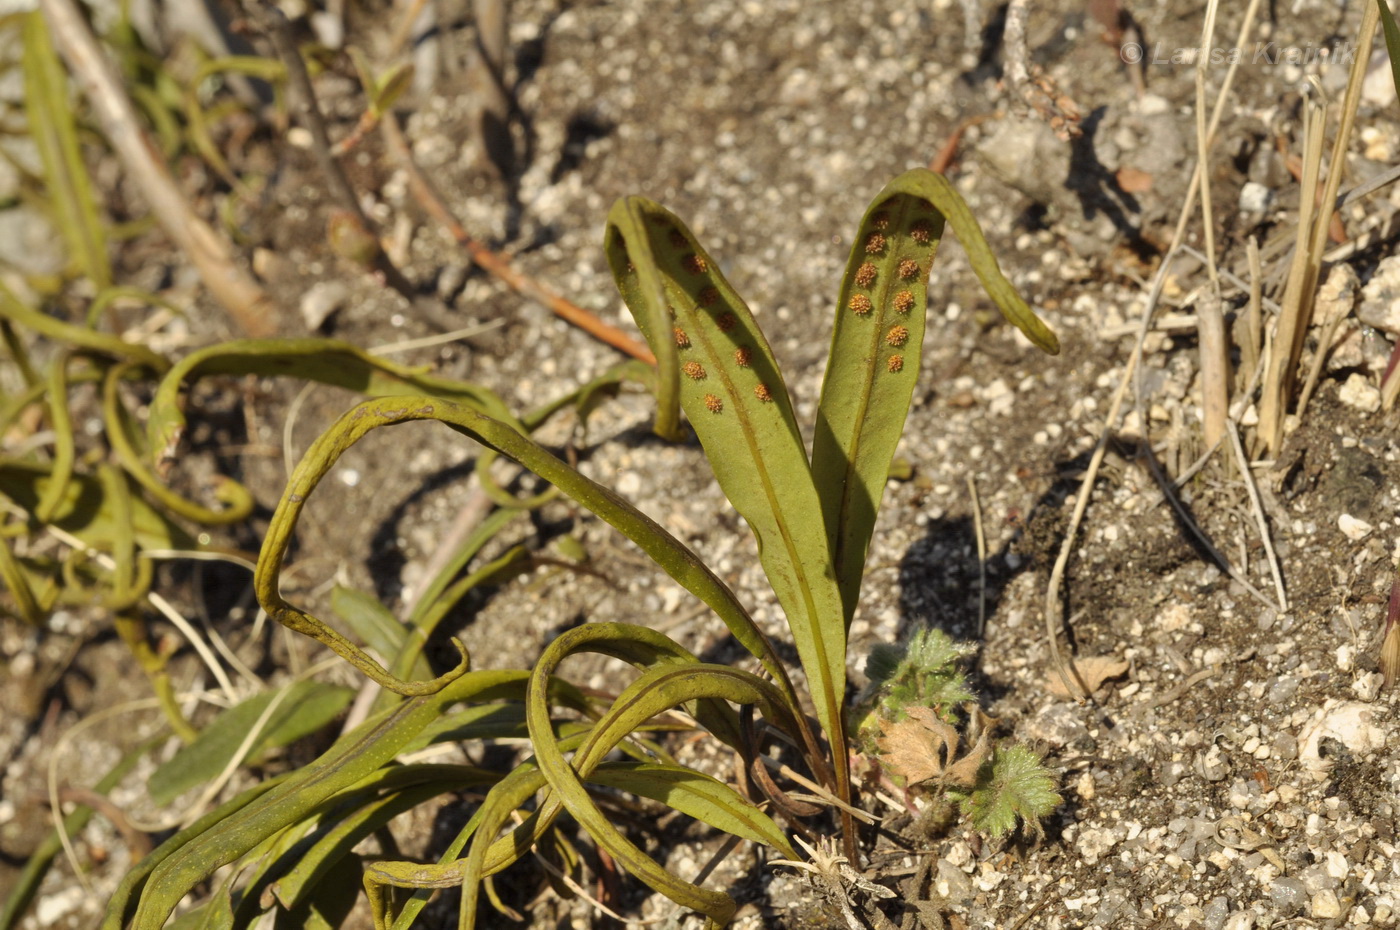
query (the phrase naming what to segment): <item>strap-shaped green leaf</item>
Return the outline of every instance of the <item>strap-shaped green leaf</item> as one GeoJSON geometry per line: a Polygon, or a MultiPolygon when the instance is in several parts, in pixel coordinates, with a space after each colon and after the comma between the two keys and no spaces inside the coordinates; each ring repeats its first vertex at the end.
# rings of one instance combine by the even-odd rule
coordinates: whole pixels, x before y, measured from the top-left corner
{"type": "Polygon", "coordinates": [[[347,855],[357,843],[396,816],[436,796],[461,791],[467,788],[493,785],[503,776],[503,772],[466,765],[434,764],[414,764],[388,768],[369,786],[342,796],[335,807],[322,817],[312,832],[278,860],[267,862],[244,888],[242,911],[247,912],[261,897],[264,886],[287,911],[303,902],[339,859],[347,855]]]}
{"type": "MultiPolygon", "coordinates": [[[[52,513],[50,523],[73,534],[93,548],[109,552],[119,533],[113,502],[105,495],[101,483],[91,475],[74,474],[65,482],[63,493],[52,513]]],[[[166,548],[195,549],[199,545],[187,531],[138,496],[131,495],[131,529],[140,548],[166,548]]],[[[0,493],[32,515],[52,478],[46,466],[24,462],[0,460],[0,493]]]]}
{"type": "Polygon", "coordinates": [[[274,698],[283,691],[287,693],[247,754],[249,761],[256,761],[264,751],[290,743],[319,729],[343,710],[354,696],[353,689],[304,679],[281,689],[263,691],[224,711],[199,733],[198,737],[155,770],[147,781],[148,790],[155,804],[166,806],[187,790],[210,780],[219,774],[240,747],[251,728],[274,698]]]}
{"type": "Polygon", "coordinates": [[[963,245],[973,269],[997,306],[1033,343],[1051,354],[1058,352],[1057,338],[1034,314],[1003,275],[966,202],[943,176],[926,169],[914,169],[889,182],[867,210],[852,248],[840,294],[814,438],[812,473],[822,504],[823,519],[830,537],[846,627],[854,616],[866,554],[891,461],[903,430],[919,371],[926,322],[927,284],[934,255],[947,220],[963,245]]]}
{"type": "Polygon", "coordinates": [[[252,494],[240,483],[221,474],[214,479],[214,496],[227,506],[216,510],[186,499],[164,484],[148,467],[136,447],[129,415],[121,399],[120,382],[135,365],[131,362],[122,362],[110,368],[105,379],[102,405],[106,436],[116,457],[128,474],[154,498],[172,512],[187,519],[212,526],[244,521],[256,506],[252,494]]]}
{"type": "Polygon", "coordinates": [[[786,835],[771,818],[727,784],[690,768],[646,762],[616,762],[600,764],[587,778],[590,783],[605,785],[655,800],[711,826],[741,838],[772,847],[785,856],[792,857],[793,850],[786,835]]]}
{"type": "MultiPolygon", "coordinates": [[[[784,611],[812,691],[819,720],[833,746],[845,746],[841,710],[846,678],[846,638],[840,596],[832,570],[826,528],[813,517],[822,510],[787,390],[771,350],[748,308],[686,226],[673,214],[645,198],[631,197],[623,202],[634,222],[624,243],[610,236],[607,254],[620,291],[659,360],[664,348],[679,349],[680,401],[705,450],[722,490],[756,535],[762,565],[784,611]],[[666,324],[659,322],[650,281],[658,277],[669,313],[666,324]]],[[[835,751],[838,786],[845,784],[845,752],[835,751]]]]}
{"type": "MultiPolygon", "coordinates": [[[[259,600],[269,615],[293,629],[318,639],[383,685],[402,694],[407,684],[394,678],[348,640],[283,600],[276,589],[280,568],[297,521],[307,499],[344,451],[373,429],[418,420],[436,420],[501,452],[556,486],[632,540],[672,578],[715,610],[738,641],[758,657],[788,695],[795,693],[776,652],[729,589],[692,551],[614,492],[591,481],[508,424],[465,406],[439,399],[419,396],[369,399],[349,411],[311,446],[292,476],[271,521],[254,578],[259,600]]],[[[421,688],[440,688],[441,682],[416,684],[421,688]]]]}

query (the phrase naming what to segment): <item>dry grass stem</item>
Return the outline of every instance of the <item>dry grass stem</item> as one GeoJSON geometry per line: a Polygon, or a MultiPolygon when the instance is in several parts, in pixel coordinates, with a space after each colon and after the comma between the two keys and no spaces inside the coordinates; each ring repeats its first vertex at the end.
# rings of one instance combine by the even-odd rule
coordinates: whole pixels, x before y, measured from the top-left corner
{"type": "Polygon", "coordinates": [[[1261,536],[1271,576],[1273,580],[1280,612],[1287,611],[1288,607],[1287,596],[1279,563],[1272,540],[1267,520],[1263,511],[1261,499],[1239,436],[1233,423],[1227,425],[1228,436],[1250,500],[1252,512],[1261,536]]]}
{"type": "Polygon", "coordinates": [[[1228,420],[1230,369],[1227,337],[1221,298],[1213,287],[1207,286],[1197,301],[1196,307],[1203,421],[1203,437],[1207,446],[1214,447],[1221,441],[1228,420]]]}
{"type": "Polygon", "coordinates": [[[966,478],[971,501],[979,569],[978,606],[978,624],[977,628],[979,639],[985,631],[986,612],[986,602],[987,548],[980,501],[974,477],[969,473],[966,478]]]}
{"type": "Polygon", "coordinates": [[[1275,453],[1281,445],[1297,366],[1310,320],[1335,204],[1345,166],[1346,147],[1350,138],[1379,17],[1376,5],[1365,3],[1357,47],[1363,51],[1354,58],[1345,93],[1328,172],[1320,201],[1323,207],[1314,211],[1313,200],[1320,176],[1325,128],[1325,106],[1311,100],[1305,110],[1303,168],[1296,247],[1284,293],[1284,312],[1279,321],[1275,349],[1264,384],[1260,413],[1260,436],[1266,450],[1275,453]]]}

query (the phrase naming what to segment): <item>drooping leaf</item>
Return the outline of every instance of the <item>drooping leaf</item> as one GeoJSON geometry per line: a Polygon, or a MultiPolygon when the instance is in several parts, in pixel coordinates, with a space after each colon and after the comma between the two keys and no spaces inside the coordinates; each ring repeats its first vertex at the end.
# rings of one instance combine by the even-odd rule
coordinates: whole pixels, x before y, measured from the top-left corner
{"type": "Polygon", "coordinates": [[[497,700],[518,695],[524,673],[508,671],[476,671],[459,675],[435,693],[412,698],[373,718],[343,737],[314,763],[262,786],[204,817],[166,842],[124,878],[105,915],[101,930],[120,930],[126,923],[133,896],[140,894],[129,924],[136,930],[159,930],[187,892],[225,864],[231,863],[290,825],[300,823],[332,803],[340,792],[371,778],[446,707],[463,700],[497,700]]]}
{"type": "Polygon", "coordinates": [[[350,389],[369,396],[415,393],[453,400],[479,408],[497,419],[514,422],[507,407],[493,392],[470,383],[434,377],[423,370],[403,366],[369,354],[348,343],[325,339],[287,339],[283,340],[233,340],[189,354],[167,373],[152,402],[147,426],[151,453],[160,464],[173,452],[186,424],[179,397],[192,381],[208,375],[234,375],[289,376],[350,389]]]}
{"type": "MultiPolygon", "coordinates": [[[[794,693],[783,666],[772,647],[727,586],[714,575],[694,553],[612,491],[583,476],[510,425],[462,405],[439,399],[417,396],[366,400],[345,415],[312,445],[293,474],[270,524],[254,579],[259,601],[273,618],[326,644],[391,691],[407,687],[342,636],[281,598],[277,583],[283,558],[305,502],[344,451],[373,429],[418,420],[436,420],[506,455],[554,485],[638,544],[665,572],[715,610],[739,642],[756,654],[788,695],[794,693]]],[[[442,686],[455,672],[433,682],[414,682],[412,693],[428,693],[442,686]]]]}
{"type": "MultiPolygon", "coordinates": [[[[363,642],[387,660],[399,653],[407,636],[408,629],[373,595],[337,584],[331,591],[331,609],[363,642]]],[[[430,677],[431,671],[427,668],[425,660],[412,677],[430,677]]]]}

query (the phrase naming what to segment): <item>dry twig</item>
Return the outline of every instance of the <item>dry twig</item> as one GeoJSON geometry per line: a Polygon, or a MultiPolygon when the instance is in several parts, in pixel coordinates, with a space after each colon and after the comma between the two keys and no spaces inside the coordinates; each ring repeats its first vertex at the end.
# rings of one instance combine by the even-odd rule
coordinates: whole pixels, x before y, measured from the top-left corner
{"type": "Polygon", "coordinates": [[[207,288],[244,332],[253,337],[273,336],[278,327],[279,308],[275,300],[235,263],[231,244],[193,212],[144,128],[112,65],[108,62],[74,0],[42,0],[41,7],[56,44],[93,108],[95,117],[129,176],[142,191],[162,228],[195,266],[207,288]]]}
{"type": "Polygon", "coordinates": [[[1069,96],[1061,92],[1054,80],[1029,63],[1026,39],[1026,24],[1028,0],[1012,0],[1007,8],[1003,39],[1005,54],[1005,79],[1009,87],[1021,101],[1047,123],[1062,141],[1069,141],[1082,135],[1079,108],[1069,96]]]}
{"type": "Polygon", "coordinates": [[[470,256],[474,262],[495,276],[513,290],[540,303],[562,318],[602,341],[636,358],[654,365],[655,358],[648,348],[618,328],[601,320],[597,316],[560,296],[527,276],[514,270],[506,259],[486,247],[469,234],[438,196],[413,160],[409,147],[396,118],[391,114],[386,114],[381,127],[389,149],[408,175],[410,190],[417,201],[470,256]]]}

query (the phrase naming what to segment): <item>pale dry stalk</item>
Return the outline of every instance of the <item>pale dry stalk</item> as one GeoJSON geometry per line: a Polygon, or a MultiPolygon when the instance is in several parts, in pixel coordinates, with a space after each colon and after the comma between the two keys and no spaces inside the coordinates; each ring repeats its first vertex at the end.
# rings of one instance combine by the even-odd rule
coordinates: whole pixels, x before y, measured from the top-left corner
{"type": "Polygon", "coordinates": [[[160,225],[196,268],[209,291],[244,332],[253,337],[269,337],[277,331],[279,312],[277,302],[236,263],[231,244],[192,210],[155,145],[143,128],[132,102],[73,0],[41,0],[41,7],[57,47],[92,106],[94,116],[125,169],[142,192],[160,225]]]}

